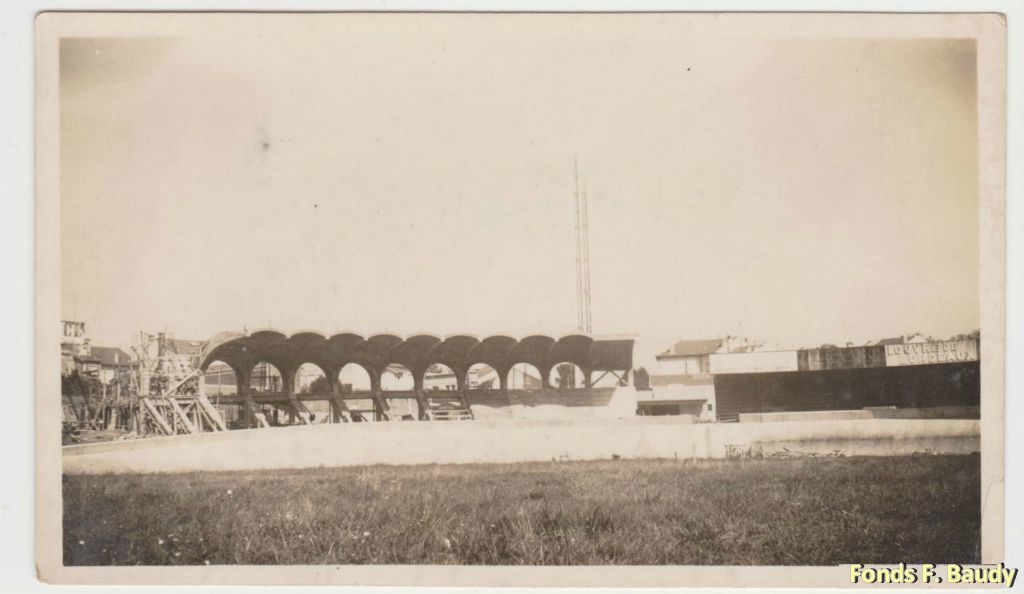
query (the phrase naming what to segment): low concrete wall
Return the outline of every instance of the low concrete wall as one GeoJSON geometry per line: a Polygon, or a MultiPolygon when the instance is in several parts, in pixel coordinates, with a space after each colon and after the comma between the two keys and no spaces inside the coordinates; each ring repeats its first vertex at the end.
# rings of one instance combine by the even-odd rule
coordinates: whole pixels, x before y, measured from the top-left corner
{"type": "Polygon", "coordinates": [[[850,410],[846,411],[818,411],[796,412],[766,413],[743,413],[739,415],[739,423],[745,423],[794,422],[811,421],[865,420],[874,418],[870,412],[865,410],[850,410]]]}
{"type": "Polygon", "coordinates": [[[619,387],[570,390],[539,390],[535,391],[511,390],[504,392],[480,390],[469,390],[467,395],[474,417],[481,420],[500,419],[533,419],[542,420],[573,419],[618,419],[636,416],[637,396],[634,387],[619,387]]]}
{"type": "Polygon", "coordinates": [[[871,408],[865,409],[872,413],[873,418],[886,419],[980,419],[980,406],[951,406],[949,407],[914,408],[871,408]]]}
{"type": "Polygon", "coordinates": [[[744,413],[739,415],[739,422],[744,423],[807,421],[843,420],[864,419],[980,419],[980,408],[976,406],[957,406],[951,407],[910,408],[882,407],[869,407],[859,410],[817,411],[765,413],[744,413]]]}
{"type": "Polygon", "coordinates": [[[621,458],[722,458],[735,447],[758,446],[765,451],[784,448],[826,452],[841,448],[848,455],[898,455],[918,452],[959,453],[979,451],[980,422],[971,420],[875,420],[789,422],[754,424],[692,424],[673,417],[651,417],[626,420],[509,420],[442,422],[359,423],[249,430],[64,447],[64,472],[69,473],[121,473],[240,470],[365,465],[370,464],[501,463],[566,459],[579,460],[621,458]]]}

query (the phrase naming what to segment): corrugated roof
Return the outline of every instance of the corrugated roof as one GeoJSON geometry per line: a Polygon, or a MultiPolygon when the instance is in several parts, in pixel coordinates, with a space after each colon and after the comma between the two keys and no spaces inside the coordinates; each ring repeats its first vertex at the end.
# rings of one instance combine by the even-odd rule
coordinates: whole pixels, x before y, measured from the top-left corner
{"type": "Polygon", "coordinates": [[[661,358],[691,356],[705,355],[717,352],[723,346],[723,339],[701,339],[699,340],[682,340],[678,342],[670,349],[659,354],[656,358],[661,358]]]}

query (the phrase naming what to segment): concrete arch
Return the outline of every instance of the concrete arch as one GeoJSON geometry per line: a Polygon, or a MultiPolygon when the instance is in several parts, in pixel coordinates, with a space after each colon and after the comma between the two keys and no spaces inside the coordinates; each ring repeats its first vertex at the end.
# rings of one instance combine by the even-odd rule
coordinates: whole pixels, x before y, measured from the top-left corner
{"type": "Polygon", "coordinates": [[[438,362],[426,365],[421,382],[422,390],[429,393],[434,392],[443,392],[458,391],[464,388],[464,383],[463,379],[457,371],[445,363],[438,362]]]}
{"type": "Polygon", "coordinates": [[[391,333],[375,334],[367,338],[352,332],[337,333],[328,337],[313,331],[298,332],[290,337],[276,330],[260,330],[247,335],[224,333],[216,334],[205,349],[200,366],[204,370],[214,361],[222,361],[236,371],[240,392],[248,387],[251,371],[259,361],[266,361],[274,365],[287,382],[286,391],[294,388],[294,373],[303,363],[315,363],[332,380],[346,364],[356,363],[368,371],[373,381],[373,390],[380,390],[380,377],[388,363],[400,363],[412,372],[417,390],[422,386],[427,367],[434,363],[442,363],[455,371],[465,388],[469,370],[473,364],[484,363],[501,373],[502,383],[507,383],[507,374],[514,363],[524,362],[536,367],[543,385],[547,386],[552,366],[561,362],[568,362],[578,366],[588,378],[595,372],[611,372],[624,377],[632,367],[633,338],[597,339],[583,334],[571,334],[557,339],[543,335],[532,335],[518,340],[508,335],[494,335],[481,338],[467,334],[454,334],[443,338],[430,334],[417,334],[405,339],[391,333]]]}
{"type": "Polygon", "coordinates": [[[551,364],[549,374],[547,380],[548,385],[556,389],[562,390],[583,389],[589,387],[589,379],[585,370],[574,362],[568,361],[562,361],[551,364]]]}
{"type": "Polygon", "coordinates": [[[359,344],[366,340],[360,335],[352,333],[333,334],[317,347],[320,351],[319,356],[331,368],[339,370],[349,362],[358,362],[364,366],[371,363],[361,359],[354,354],[359,344]]]}
{"type": "Polygon", "coordinates": [[[505,373],[505,389],[510,390],[539,390],[546,387],[546,383],[543,372],[536,366],[528,361],[516,361],[510,365],[505,373]]]}
{"type": "Polygon", "coordinates": [[[207,363],[206,367],[202,372],[204,376],[204,382],[206,393],[210,395],[216,395],[228,394],[232,395],[240,393],[239,388],[239,375],[238,370],[227,363],[219,360],[212,360],[207,363]],[[230,378],[230,382],[224,380],[230,378]],[[229,385],[230,389],[226,389],[229,385]]]}
{"type": "Polygon", "coordinates": [[[502,335],[488,337],[482,340],[469,351],[466,356],[467,362],[474,364],[477,363],[486,363],[497,369],[507,368],[508,363],[509,352],[517,345],[518,341],[511,337],[502,335]]]}
{"type": "Polygon", "coordinates": [[[288,338],[284,334],[271,330],[262,330],[254,333],[221,343],[205,355],[200,368],[205,369],[209,363],[215,360],[220,360],[238,369],[251,371],[261,354],[270,344],[288,338]]]}
{"type": "Polygon", "coordinates": [[[247,375],[249,379],[248,386],[248,392],[255,394],[270,394],[284,392],[288,391],[288,378],[282,371],[279,366],[270,361],[260,360],[252,364],[247,375]]]}
{"type": "Polygon", "coordinates": [[[380,386],[382,391],[404,392],[411,391],[418,389],[416,376],[412,370],[407,366],[401,363],[395,362],[390,362],[382,368],[380,376],[380,386]]]}
{"type": "Polygon", "coordinates": [[[331,374],[320,365],[312,361],[304,361],[298,363],[295,367],[292,381],[296,393],[300,394],[321,393],[328,393],[332,391],[333,383],[331,378],[331,374]],[[316,377],[314,378],[313,369],[307,369],[310,367],[315,368],[316,377]],[[322,378],[322,382],[317,382],[317,378],[322,378]]]}
{"type": "Polygon", "coordinates": [[[498,391],[504,389],[507,381],[506,373],[484,362],[478,362],[470,364],[466,367],[466,371],[459,376],[465,389],[476,390],[491,390],[498,391]]]}
{"type": "Polygon", "coordinates": [[[391,360],[391,351],[403,342],[401,338],[392,334],[378,334],[369,337],[364,341],[353,346],[352,351],[353,357],[364,359],[379,370],[383,370],[384,366],[391,360]]]}
{"type": "Polygon", "coordinates": [[[470,352],[481,342],[478,338],[468,335],[454,335],[446,338],[436,344],[425,354],[425,358],[433,362],[440,362],[455,370],[465,366],[470,352]]]}
{"type": "Polygon", "coordinates": [[[524,338],[517,343],[508,353],[509,360],[517,363],[524,362],[531,364],[544,374],[548,365],[548,356],[551,349],[556,343],[552,337],[541,335],[533,335],[524,338]]]}
{"type": "Polygon", "coordinates": [[[422,383],[422,377],[426,370],[428,363],[428,355],[437,345],[442,343],[441,339],[433,335],[421,334],[411,337],[393,347],[388,354],[388,362],[401,364],[414,374],[414,388],[418,390],[422,383]]]}
{"type": "Polygon", "coordinates": [[[345,352],[351,351],[354,347],[356,345],[365,341],[364,337],[358,334],[352,333],[341,333],[339,334],[335,334],[329,337],[326,342],[333,346],[340,348],[345,352]]]}
{"type": "Polygon", "coordinates": [[[590,350],[594,342],[593,338],[586,335],[576,334],[562,337],[553,343],[547,355],[549,366],[564,362],[572,363],[585,370],[590,364],[590,350]]]}
{"type": "Polygon", "coordinates": [[[375,387],[372,370],[357,362],[353,361],[341,366],[335,376],[339,386],[339,391],[344,394],[351,393],[363,393],[370,394],[374,391],[375,387]]]}

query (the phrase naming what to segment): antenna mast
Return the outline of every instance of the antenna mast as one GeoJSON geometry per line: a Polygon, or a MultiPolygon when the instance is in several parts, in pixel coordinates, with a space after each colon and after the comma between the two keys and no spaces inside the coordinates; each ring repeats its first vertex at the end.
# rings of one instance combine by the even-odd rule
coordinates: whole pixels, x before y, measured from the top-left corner
{"type": "Polygon", "coordinates": [[[575,212],[576,256],[577,321],[577,330],[582,333],[588,334],[592,333],[591,311],[589,236],[588,208],[586,182],[581,193],[579,186],[578,163],[574,158],[574,190],[575,212]]]}

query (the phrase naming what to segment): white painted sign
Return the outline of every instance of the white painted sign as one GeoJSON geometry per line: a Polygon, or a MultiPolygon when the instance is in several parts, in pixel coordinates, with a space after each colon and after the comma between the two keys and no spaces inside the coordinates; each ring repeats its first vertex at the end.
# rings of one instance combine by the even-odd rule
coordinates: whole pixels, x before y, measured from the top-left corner
{"type": "Polygon", "coordinates": [[[730,374],[772,372],[786,372],[798,370],[797,351],[771,351],[764,352],[710,354],[710,373],[715,374],[730,374]]]}
{"type": "Polygon", "coordinates": [[[890,345],[886,345],[886,366],[899,366],[978,361],[978,342],[972,339],[953,341],[929,342],[890,345]]]}
{"type": "Polygon", "coordinates": [[[85,330],[85,322],[69,321],[62,321],[62,343],[81,344],[84,342],[85,330]]]}

